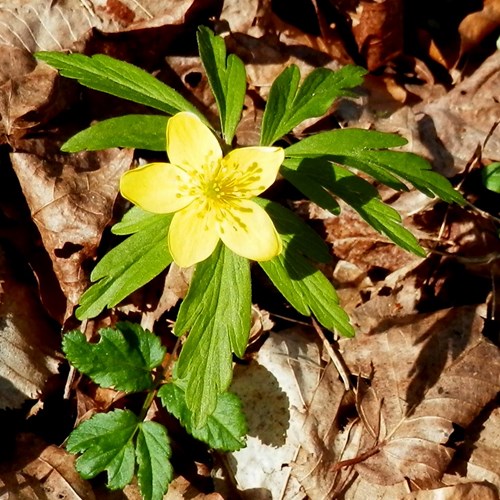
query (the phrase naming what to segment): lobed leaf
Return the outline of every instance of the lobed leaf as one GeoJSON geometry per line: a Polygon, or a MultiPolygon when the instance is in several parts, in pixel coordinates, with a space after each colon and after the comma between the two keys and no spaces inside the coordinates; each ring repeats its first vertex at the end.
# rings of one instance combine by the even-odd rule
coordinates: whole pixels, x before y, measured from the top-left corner
{"type": "Polygon", "coordinates": [[[89,343],[79,330],[70,331],[64,336],[62,346],[65,354],[70,363],[82,373],[86,374],[96,383],[102,387],[112,387],[118,390],[130,393],[152,388],[153,384],[151,370],[160,365],[165,355],[165,349],[161,344],[160,339],[150,332],[142,329],[140,325],[128,322],[118,322],[114,328],[104,328],[99,331],[100,339],[96,344],[89,343]]]}
{"type": "Polygon", "coordinates": [[[322,272],[315,268],[308,259],[308,257],[325,263],[331,259],[320,237],[311,229],[303,223],[295,216],[279,205],[265,200],[255,200],[263,206],[272,218],[283,240],[283,250],[281,254],[271,260],[258,263],[289,303],[300,313],[306,316],[313,314],[325,328],[338,331],[342,335],[350,337],[354,335],[354,331],[348,316],[339,304],[338,297],[334,288],[322,272]]]}
{"type": "Polygon", "coordinates": [[[141,495],[144,500],[161,500],[163,497],[173,477],[173,468],[170,462],[171,450],[168,436],[165,427],[157,422],[147,421],[140,424],[137,436],[136,449],[135,449],[138,466],[137,475],[141,495]]]}
{"type": "Polygon", "coordinates": [[[155,151],[165,151],[166,145],[166,127],[169,117],[158,115],[146,115],[134,114],[108,119],[97,123],[73,136],[61,146],[61,151],[72,153],[82,151],[92,151],[118,147],[143,149],[155,151]]]}
{"type": "Polygon", "coordinates": [[[127,234],[127,230],[134,233],[114,248],[103,257],[94,269],[91,275],[91,280],[95,283],[80,297],[80,304],[76,311],[77,318],[82,319],[96,317],[105,307],[114,307],[126,297],[158,275],[173,261],[168,249],[167,236],[172,214],[158,215],[135,211],[136,218],[132,223],[124,222],[115,226],[118,234],[127,234]]]}
{"type": "Polygon", "coordinates": [[[208,28],[201,26],[197,33],[198,48],[201,60],[206,72],[209,83],[215,98],[219,112],[222,134],[227,144],[231,144],[235,131],[240,119],[246,91],[246,71],[243,63],[234,53],[226,57],[226,47],[223,39],[216,35],[208,28]]]}
{"type": "Polygon", "coordinates": [[[225,245],[220,244],[215,252],[206,260],[197,264],[188,293],[181,305],[173,332],[179,336],[189,331],[189,336],[184,344],[177,364],[178,378],[187,379],[186,396],[186,403],[192,414],[193,427],[200,427],[206,424],[208,418],[216,408],[218,395],[225,391],[230,383],[232,375],[232,352],[240,357],[244,354],[250,329],[251,303],[250,261],[231,252],[225,245]]]}
{"type": "Polygon", "coordinates": [[[160,110],[170,115],[183,111],[189,111],[196,114],[202,121],[207,122],[203,115],[188,101],[177,92],[148,73],[134,65],[113,58],[103,54],[98,54],[90,57],[82,54],[66,54],[58,52],[42,52],[35,53],[36,58],[49,64],[60,71],[61,76],[78,80],[84,86],[160,110]]]}
{"type": "Polygon", "coordinates": [[[284,69],[273,83],[265,109],[262,123],[260,144],[265,146],[270,145],[285,135],[306,119],[314,117],[319,117],[326,113],[336,98],[343,96],[355,95],[350,89],[361,84],[366,70],[356,66],[345,66],[337,71],[333,71],[326,68],[318,68],[307,75],[299,89],[300,72],[297,66],[292,65],[284,69]]]}
{"type": "Polygon", "coordinates": [[[84,479],[90,479],[102,472],[106,471],[108,476],[107,486],[113,490],[122,489],[133,479],[135,464],[135,453],[132,439],[137,430],[139,423],[137,416],[129,410],[115,410],[109,413],[98,413],[78,426],[69,436],[66,448],[71,453],[83,453],[76,461],[76,469],[84,479]]]}
{"type": "Polygon", "coordinates": [[[447,202],[465,203],[460,193],[453,188],[451,184],[446,178],[431,170],[431,165],[424,159],[412,153],[393,151],[386,151],[387,148],[397,147],[406,144],[406,140],[397,135],[373,131],[356,129],[340,129],[317,134],[307,138],[289,147],[285,151],[287,158],[316,158],[321,157],[336,163],[350,166],[365,172],[377,180],[397,190],[407,190],[407,186],[403,183],[401,179],[405,180],[429,197],[437,196],[447,202]]]}
{"type": "MultiPolygon", "coordinates": [[[[412,233],[403,226],[400,214],[394,209],[381,201],[378,192],[371,184],[342,167],[331,163],[328,159],[322,158],[306,159],[297,161],[287,160],[282,168],[282,174],[300,190],[303,185],[313,186],[318,190],[322,188],[344,200],[348,204],[369,224],[376,230],[386,236],[399,246],[419,256],[425,257],[426,253],[412,233]]],[[[320,198],[314,197],[310,199],[324,208],[328,209],[320,198]]]]}
{"type": "Polygon", "coordinates": [[[197,439],[206,443],[212,448],[225,451],[235,451],[245,446],[245,436],[247,432],[246,420],[242,408],[241,402],[237,396],[231,393],[227,392],[218,395],[216,407],[214,411],[207,419],[206,423],[200,427],[196,427],[193,422],[192,413],[186,402],[185,388],[181,381],[175,380],[174,382],[165,384],[160,388],[158,395],[167,411],[176,417],[191,435],[197,439]]]}

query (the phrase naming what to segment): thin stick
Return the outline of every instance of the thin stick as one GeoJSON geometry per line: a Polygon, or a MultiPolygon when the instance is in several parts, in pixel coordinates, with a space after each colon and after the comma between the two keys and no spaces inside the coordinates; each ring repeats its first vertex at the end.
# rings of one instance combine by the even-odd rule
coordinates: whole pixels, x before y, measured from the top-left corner
{"type": "Polygon", "coordinates": [[[334,349],[326,338],[324,334],[319,325],[313,317],[312,320],[312,324],[316,332],[323,342],[323,344],[331,360],[335,366],[344,384],[345,390],[348,391],[352,389],[351,384],[349,380],[349,373],[344,361],[339,353],[334,349]]]}

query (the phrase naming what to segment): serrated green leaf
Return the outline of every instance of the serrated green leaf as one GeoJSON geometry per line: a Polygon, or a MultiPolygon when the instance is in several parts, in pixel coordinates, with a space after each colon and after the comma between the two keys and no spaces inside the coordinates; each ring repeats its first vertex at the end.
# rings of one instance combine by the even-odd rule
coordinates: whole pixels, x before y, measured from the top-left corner
{"type": "Polygon", "coordinates": [[[295,251],[302,254],[311,259],[318,262],[326,263],[331,261],[331,255],[323,239],[311,228],[296,215],[292,212],[281,205],[261,198],[255,198],[254,201],[264,208],[272,219],[278,232],[287,243],[288,247],[292,246],[295,251]]]}
{"type": "Polygon", "coordinates": [[[142,498],[145,500],[161,500],[163,497],[173,477],[173,468],[170,462],[171,450],[168,436],[165,427],[156,422],[148,421],[140,424],[137,437],[136,450],[136,455],[138,466],[137,476],[142,498]]]}
{"type": "Polygon", "coordinates": [[[167,411],[176,417],[191,435],[197,439],[206,443],[212,448],[223,451],[235,451],[245,446],[245,436],[247,432],[246,420],[242,408],[241,402],[237,396],[226,391],[218,396],[215,410],[208,418],[206,424],[199,428],[193,425],[192,414],[186,403],[184,385],[180,380],[163,385],[160,389],[158,395],[167,411]]]}
{"type": "Polygon", "coordinates": [[[80,305],[76,311],[76,315],[79,320],[97,316],[105,307],[114,307],[126,297],[158,275],[173,261],[168,249],[167,236],[172,214],[145,216],[142,212],[134,211],[134,221],[115,226],[115,230],[120,234],[134,230],[135,232],[105,255],[96,266],[91,274],[91,280],[95,283],[80,297],[80,305]]]}
{"type": "Polygon", "coordinates": [[[297,67],[292,65],[286,68],[276,79],[272,85],[264,113],[261,131],[261,139],[260,144],[265,146],[273,144],[277,140],[285,135],[300,123],[309,118],[321,116],[326,113],[337,97],[354,95],[350,89],[363,83],[363,77],[366,72],[363,68],[355,66],[345,66],[336,72],[325,68],[317,68],[308,75],[299,88],[300,73],[297,67]]]}
{"type": "Polygon", "coordinates": [[[144,115],[134,114],[108,119],[97,123],[73,136],[60,147],[62,151],[72,153],[82,151],[92,151],[118,147],[143,149],[155,151],[165,151],[166,145],[166,127],[169,117],[157,115],[144,115]]]}
{"type": "Polygon", "coordinates": [[[133,65],[102,54],[98,54],[90,57],[82,54],[68,54],[57,52],[37,52],[34,57],[49,64],[60,71],[62,76],[78,80],[84,86],[160,110],[170,115],[183,111],[189,111],[196,114],[206,124],[207,122],[203,115],[188,101],[177,92],[145,71],[133,65]]]}
{"type": "Polygon", "coordinates": [[[497,193],[500,193],[500,162],[496,162],[490,164],[482,169],[482,178],[484,186],[488,189],[497,193]]]}
{"type": "Polygon", "coordinates": [[[231,143],[242,112],[246,90],[246,72],[243,62],[232,53],[226,59],[226,47],[222,38],[214,35],[212,31],[202,25],[197,32],[198,47],[201,60],[206,72],[209,83],[215,98],[219,112],[222,133],[227,145],[231,143]]]}
{"type": "MultiPolygon", "coordinates": [[[[317,158],[297,160],[287,160],[282,168],[283,175],[288,178],[290,172],[294,172],[296,177],[300,176],[312,183],[316,183],[342,199],[354,209],[369,224],[376,230],[386,236],[399,246],[421,257],[426,257],[426,252],[419,244],[414,235],[403,226],[400,214],[394,209],[381,201],[378,192],[371,184],[342,167],[332,163],[326,158],[317,158]]],[[[319,200],[314,201],[320,204],[319,200]]]]}
{"type": "Polygon", "coordinates": [[[415,154],[398,151],[386,151],[387,148],[397,147],[406,144],[406,140],[397,135],[367,130],[353,129],[339,129],[320,133],[307,138],[287,148],[285,152],[287,158],[316,158],[321,157],[328,160],[364,171],[375,179],[397,190],[408,190],[407,186],[400,179],[404,179],[429,197],[437,196],[447,202],[464,203],[463,197],[455,190],[446,178],[431,170],[431,165],[424,159],[415,154]]]}
{"type": "Polygon", "coordinates": [[[133,206],[123,215],[122,220],[112,226],[111,232],[116,235],[130,235],[145,229],[150,225],[155,225],[158,218],[158,214],[154,214],[143,210],[137,206],[133,206]]]}
{"type": "Polygon", "coordinates": [[[249,261],[231,252],[225,245],[219,244],[215,252],[206,260],[197,264],[188,293],[180,308],[173,332],[179,336],[189,331],[189,335],[183,346],[177,365],[179,379],[187,379],[186,398],[187,405],[192,412],[192,419],[195,427],[203,426],[216,407],[218,395],[228,389],[232,376],[232,352],[240,357],[244,354],[250,329],[251,303],[251,290],[249,261]]]}
{"type": "Polygon", "coordinates": [[[133,437],[139,424],[137,416],[129,411],[116,410],[105,414],[101,413],[97,414],[77,427],[69,437],[66,447],[70,453],[83,453],[76,461],[76,469],[84,479],[89,479],[106,470],[108,477],[107,485],[111,490],[122,489],[133,479],[135,463],[135,456],[133,442],[133,437]]]}
{"type": "Polygon", "coordinates": [[[96,383],[103,387],[110,387],[126,392],[136,392],[152,388],[153,384],[151,370],[160,365],[165,355],[165,349],[161,344],[160,339],[149,331],[144,331],[139,325],[127,322],[121,322],[116,324],[115,328],[104,328],[99,331],[100,339],[98,343],[89,343],[79,330],[70,331],[64,336],[62,345],[64,353],[71,364],[81,372],[87,375],[96,383]]]}

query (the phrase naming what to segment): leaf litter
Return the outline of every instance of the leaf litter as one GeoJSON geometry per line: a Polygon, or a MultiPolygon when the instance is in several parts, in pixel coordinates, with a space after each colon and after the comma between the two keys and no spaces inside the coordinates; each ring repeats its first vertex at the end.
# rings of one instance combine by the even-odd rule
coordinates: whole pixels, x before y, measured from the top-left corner
{"type": "MultiPolygon", "coordinates": [[[[247,449],[217,458],[211,481],[211,462],[204,455],[195,473],[184,468],[165,498],[178,498],[190,491],[200,497],[317,498],[497,498],[500,485],[498,435],[500,422],[496,398],[499,389],[498,316],[498,225],[489,215],[498,216],[498,195],[488,194],[478,181],[481,166],[499,160],[498,51],[484,52],[498,28],[496,2],[487,0],[475,11],[466,11],[461,1],[447,30],[457,42],[445,46],[431,24],[400,27],[401,1],[346,1],[327,7],[319,2],[308,3],[307,15],[273,2],[240,2],[182,1],[171,11],[151,1],[75,2],[68,0],[38,7],[22,1],[5,2],[0,9],[0,101],[2,157],[21,186],[18,203],[29,209],[40,239],[32,243],[32,229],[7,232],[22,264],[40,271],[27,242],[47,253],[51,267],[36,275],[40,292],[47,289],[48,274],[62,291],[56,325],[71,320],[72,309],[88,283],[89,266],[107,243],[106,229],[123,208],[117,201],[117,179],[134,161],[133,151],[119,150],[63,156],[56,149],[65,141],[64,125],[77,130],[81,122],[67,113],[81,102],[101,102],[89,91],[77,91],[44,65],[36,63],[30,54],[36,50],[77,50],[89,55],[101,51],[142,63],[204,110],[215,110],[200,64],[188,42],[198,24],[209,24],[210,16],[230,49],[246,62],[250,82],[243,121],[236,134],[239,144],[255,143],[257,126],[273,79],[286,64],[297,63],[303,76],[319,66],[335,69],[354,61],[374,70],[357,99],[342,99],[326,115],[294,130],[298,137],[311,131],[350,126],[397,132],[410,140],[408,149],[429,158],[435,169],[454,179],[468,199],[482,210],[449,208],[411,192],[398,195],[382,190],[383,199],[402,213],[405,223],[432,252],[423,261],[388,244],[344,207],[337,218],[300,203],[288,192],[283,195],[300,215],[321,231],[335,258],[325,269],[358,330],[356,339],[333,342],[335,360],[343,364],[351,386],[347,391],[312,327],[290,326],[288,311],[265,293],[254,295],[254,339],[244,364],[236,366],[233,388],[243,399],[250,426],[247,449]],[[144,44],[153,38],[163,43],[144,44]]],[[[27,426],[48,411],[43,401],[61,393],[65,380],[55,348],[60,333],[39,303],[36,286],[12,276],[10,259],[2,267],[2,377],[15,387],[0,391],[0,406],[19,408],[27,400],[38,404],[38,414],[27,419],[27,426]],[[28,377],[12,375],[22,362],[28,377]]],[[[101,487],[75,476],[69,457],[55,438],[37,444],[38,457],[28,457],[32,436],[18,434],[18,460],[4,461],[0,475],[3,491],[16,496],[23,478],[29,478],[34,497],[42,491],[50,499],[64,493],[70,498],[107,498],[101,487]]],[[[166,317],[184,295],[188,277],[171,271],[165,281],[149,288],[159,291],[160,300],[125,303],[99,320],[104,324],[113,323],[115,314],[138,314],[150,325],[166,317]]],[[[77,385],[79,416],[121,401],[115,392],[104,395],[91,390],[84,394],[77,385]]],[[[429,19],[439,26],[444,14],[427,6],[429,19]]],[[[2,202],[3,221],[10,224],[16,215],[2,202]]],[[[138,498],[133,485],[124,491],[125,498],[138,498]]],[[[189,464],[195,453],[190,447],[183,458],[189,464]]]]}

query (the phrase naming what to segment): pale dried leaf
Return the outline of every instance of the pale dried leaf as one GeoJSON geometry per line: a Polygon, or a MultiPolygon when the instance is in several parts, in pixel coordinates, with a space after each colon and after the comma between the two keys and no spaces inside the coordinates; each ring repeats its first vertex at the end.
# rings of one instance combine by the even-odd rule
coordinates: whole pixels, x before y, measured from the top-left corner
{"type": "Polygon", "coordinates": [[[334,454],[333,443],[339,430],[339,410],[346,392],[334,365],[330,364],[326,368],[313,396],[311,403],[307,409],[304,424],[297,438],[300,445],[296,459],[292,464],[292,474],[298,481],[311,499],[328,498],[335,498],[338,484],[341,479],[340,474],[333,470],[331,465],[334,460],[334,454]]]}
{"type": "Polygon", "coordinates": [[[28,146],[42,149],[34,153],[11,153],[11,161],[30,209],[33,219],[39,230],[45,247],[53,263],[53,267],[62,289],[68,299],[70,306],[75,305],[88,284],[88,278],[82,269],[82,263],[86,260],[94,257],[104,229],[111,219],[113,207],[118,191],[118,180],[122,173],[130,168],[133,157],[132,151],[115,149],[96,152],[86,152],[73,155],[49,154],[45,148],[45,144],[34,141],[28,146]]]}
{"type": "Polygon", "coordinates": [[[497,491],[495,491],[489,484],[471,483],[463,483],[452,486],[415,492],[404,496],[401,500],[469,500],[473,499],[482,500],[498,500],[499,496],[497,491]]]}
{"type": "Polygon", "coordinates": [[[244,497],[251,498],[282,498],[283,492],[287,491],[285,498],[303,498],[298,482],[292,478],[290,464],[295,458],[298,448],[297,440],[302,431],[303,415],[310,402],[321,375],[320,352],[314,334],[296,328],[277,333],[273,333],[259,350],[254,361],[247,366],[237,366],[231,389],[242,399],[244,410],[248,420],[249,432],[246,448],[230,454],[227,465],[244,497]],[[260,490],[262,496],[256,494],[260,490]]]}
{"type": "Polygon", "coordinates": [[[0,409],[20,407],[25,400],[39,397],[46,385],[48,378],[57,372],[59,362],[53,347],[57,338],[57,333],[52,326],[38,299],[36,287],[20,279],[15,272],[16,264],[0,247],[0,409]]]}
{"type": "Polygon", "coordinates": [[[360,335],[345,347],[345,359],[352,373],[367,377],[373,374],[371,386],[361,403],[365,426],[364,442],[359,454],[373,454],[355,466],[356,470],[368,480],[378,484],[395,484],[407,478],[423,481],[441,478],[453,455],[453,450],[447,444],[456,424],[466,428],[489,401],[494,398],[500,388],[500,351],[481,336],[483,321],[480,315],[482,308],[463,307],[388,321],[386,328],[370,335],[360,335]]]}
{"type": "Polygon", "coordinates": [[[494,486],[500,491],[500,409],[495,407],[485,422],[481,420],[470,427],[464,444],[459,448],[448,472],[449,476],[445,478],[445,482],[449,483],[455,478],[458,473],[464,474],[467,479],[471,481],[485,481],[494,486]]]}
{"type": "Polygon", "coordinates": [[[141,29],[157,25],[161,18],[161,25],[181,22],[192,4],[192,0],[180,1],[167,8],[164,3],[153,0],[60,0],[56,2],[33,2],[29,0],[3,2],[0,11],[0,43],[22,48],[30,52],[45,50],[61,51],[70,48],[83,39],[86,34],[95,28],[101,31],[113,33],[134,29],[141,29]]]}

